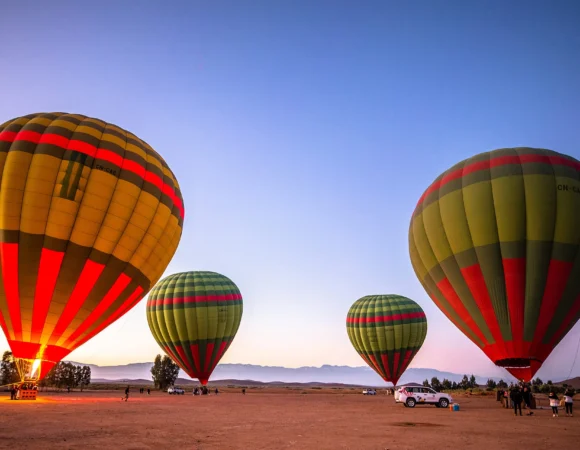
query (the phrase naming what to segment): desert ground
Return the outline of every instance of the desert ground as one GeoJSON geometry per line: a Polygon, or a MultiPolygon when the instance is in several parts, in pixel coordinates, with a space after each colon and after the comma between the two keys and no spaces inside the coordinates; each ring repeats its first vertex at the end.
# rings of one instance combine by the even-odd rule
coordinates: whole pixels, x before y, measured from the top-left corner
{"type": "Polygon", "coordinates": [[[40,393],[37,401],[11,401],[6,393],[0,393],[0,449],[193,449],[338,449],[415,449],[423,447],[484,450],[556,448],[560,450],[577,448],[580,437],[580,410],[574,418],[566,417],[562,410],[559,418],[553,418],[550,410],[536,410],[534,416],[514,417],[512,411],[501,408],[493,397],[455,397],[461,409],[458,413],[425,405],[411,409],[395,404],[392,395],[362,396],[359,390],[321,389],[248,389],[244,396],[239,389],[225,389],[217,396],[191,396],[191,390],[184,396],[172,396],[165,393],[139,394],[138,388],[131,393],[129,402],[121,402],[122,391],[100,391],[40,393]]]}

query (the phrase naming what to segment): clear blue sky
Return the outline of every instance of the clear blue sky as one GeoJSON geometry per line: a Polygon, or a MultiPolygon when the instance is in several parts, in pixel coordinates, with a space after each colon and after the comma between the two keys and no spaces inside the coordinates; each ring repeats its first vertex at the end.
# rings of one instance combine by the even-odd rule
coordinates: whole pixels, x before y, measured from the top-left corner
{"type": "MultiPolygon", "coordinates": [[[[407,235],[410,216],[421,193],[440,172],[467,156],[500,147],[531,146],[551,148],[580,158],[580,3],[576,1],[494,1],[436,0],[410,1],[267,0],[193,1],[111,1],[83,2],[54,0],[44,7],[33,1],[7,2],[0,13],[0,121],[37,111],[68,111],[94,116],[127,128],[147,141],[163,155],[180,180],[186,207],[186,222],[180,247],[166,273],[200,269],[219,271],[236,281],[244,296],[245,310],[239,334],[223,361],[290,366],[331,364],[364,365],[346,336],[345,315],[352,302],[365,294],[398,293],[415,299],[426,311],[430,325],[427,341],[412,366],[495,375],[504,375],[441,314],[425,293],[414,275],[408,256],[407,235]]],[[[151,360],[159,349],[148,331],[144,301],[123,318],[70,356],[77,361],[111,364],[151,360]]],[[[539,375],[569,374],[580,333],[577,325],[549,360],[539,375]]],[[[580,375],[580,360],[573,373],[580,375]]]]}

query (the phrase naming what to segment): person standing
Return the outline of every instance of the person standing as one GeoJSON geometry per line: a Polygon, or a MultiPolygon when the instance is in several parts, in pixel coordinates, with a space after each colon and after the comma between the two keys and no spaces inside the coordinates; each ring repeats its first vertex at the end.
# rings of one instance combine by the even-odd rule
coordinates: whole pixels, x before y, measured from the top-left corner
{"type": "Polygon", "coordinates": [[[123,402],[123,400],[127,402],[128,401],[130,389],[128,385],[127,388],[125,390],[125,396],[126,397],[122,398],[122,400],[123,402]]]}
{"type": "Polygon", "coordinates": [[[550,393],[548,397],[550,401],[550,405],[552,409],[553,415],[553,417],[558,417],[558,413],[559,399],[557,395],[553,392],[550,392],[550,393]]]}
{"type": "Polygon", "coordinates": [[[514,410],[514,415],[517,416],[517,412],[519,409],[519,415],[522,416],[522,410],[521,406],[523,398],[522,394],[518,386],[516,386],[511,390],[510,394],[510,398],[512,402],[514,410]]]}
{"type": "Polygon", "coordinates": [[[528,411],[527,415],[533,415],[531,402],[532,402],[532,394],[530,389],[526,384],[523,389],[522,395],[525,406],[529,411],[528,411]]]}
{"type": "Polygon", "coordinates": [[[576,392],[572,389],[568,388],[564,394],[566,416],[573,417],[573,397],[575,393],[576,392]]]}

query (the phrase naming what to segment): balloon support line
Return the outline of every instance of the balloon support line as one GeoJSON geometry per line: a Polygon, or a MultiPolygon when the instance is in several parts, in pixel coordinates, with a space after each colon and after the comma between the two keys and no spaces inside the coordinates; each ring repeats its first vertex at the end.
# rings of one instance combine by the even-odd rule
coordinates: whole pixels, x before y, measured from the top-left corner
{"type": "Polygon", "coordinates": [[[573,368],[574,370],[575,365],[578,355],[578,353],[580,349],[580,335],[579,335],[577,347],[576,353],[571,367],[569,375],[567,378],[567,379],[571,379],[573,368]]]}

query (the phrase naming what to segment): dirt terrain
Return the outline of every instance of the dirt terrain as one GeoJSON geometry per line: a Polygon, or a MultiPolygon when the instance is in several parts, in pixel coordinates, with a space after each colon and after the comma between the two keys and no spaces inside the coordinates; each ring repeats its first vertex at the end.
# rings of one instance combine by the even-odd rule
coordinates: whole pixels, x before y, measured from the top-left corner
{"type": "Polygon", "coordinates": [[[238,390],[226,389],[218,396],[173,396],[155,391],[151,396],[132,392],[128,403],[121,402],[122,391],[94,391],[63,393],[41,393],[37,401],[11,401],[6,393],[0,393],[0,448],[5,449],[193,449],[353,449],[397,449],[438,448],[495,450],[504,449],[574,449],[580,439],[580,410],[574,418],[568,418],[562,410],[559,418],[553,418],[550,410],[536,410],[534,416],[514,417],[512,412],[501,408],[494,398],[463,397],[457,399],[462,411],[454,412],[429,406],[420,406],[410,409],[394,403],[393,397],[385,395],[364,396],[353,390],[309,389],[249,389],[244,396],[238,390]]]}

